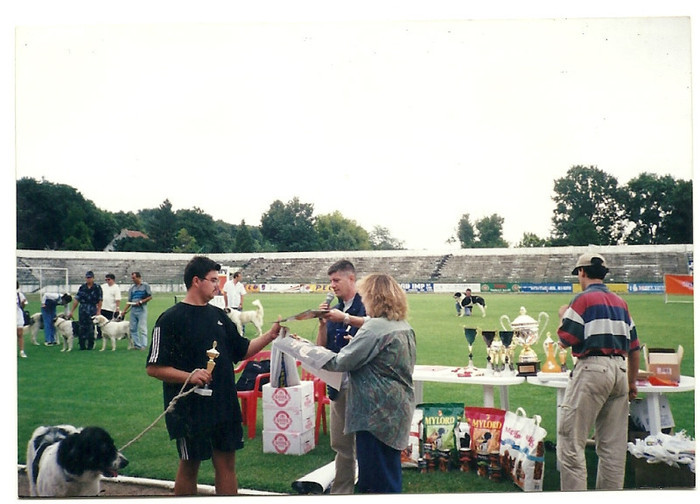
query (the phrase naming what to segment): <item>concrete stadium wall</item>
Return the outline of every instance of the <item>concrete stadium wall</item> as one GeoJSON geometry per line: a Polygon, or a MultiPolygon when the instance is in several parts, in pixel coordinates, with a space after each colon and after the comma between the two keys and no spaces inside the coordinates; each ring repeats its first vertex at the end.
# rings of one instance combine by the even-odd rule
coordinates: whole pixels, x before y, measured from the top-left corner
{"type": "MultiPolygon", "coordinates": [[[[302,283],[327,283],[327,267],[338,259],[349,259],[355,264],[359,276],[372,272],[389,273],[400,282],[427,282],[445,284],[464,284],[490,282],[522,282],[545,283],[575,281],[570,272],[577,257],[584,252],[597,251],[604,255],[611,271],[606,280],[613,282],[663,282],[663,274],[688,274],[693,260],[693,245],[645,245],[641,246],[599,246],[544,248],[371,251],[275,253],[249,253],[209,254],[211,258],[222,264],[242,270],[245,283],[273,284],[302,283]]],[[[117,283],[125,286],[131,284],[130,273],[139,270],[145,281],[163,291],[181,292],[185,289],[182,278],[184,267],[194,254],[168,254],[128,252],[101,252],[16,250],[16,263],[17,267],[59,267],[68,269],[71,290],[75,290],[84,280],[85,271],[92,270],[101,284],[106,273],[114,273],[117,283]]],[[[18,270],[18,278],[23,285],[39,284],[34,274],[18,270]]]]}

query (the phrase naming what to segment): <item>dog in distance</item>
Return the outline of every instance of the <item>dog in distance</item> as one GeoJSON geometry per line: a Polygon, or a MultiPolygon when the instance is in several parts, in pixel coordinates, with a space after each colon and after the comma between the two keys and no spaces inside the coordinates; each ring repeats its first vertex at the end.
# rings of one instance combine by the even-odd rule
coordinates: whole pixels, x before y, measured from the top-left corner
{"type": "Polygon", "coordinates": [[[236,324],[239,334],[243,335],[243,328],[246,324],[251,323],[255,326],[258,332],[258,336],[262,335],[262,330],[264,314],[262,303],[257,299],[252,301],[252,304],[257,308],[254,310],[248,310],[240,311],[227,308],[225,310],[229,318],[236,324]]]}
{"type": "Polygon", "coordinates": [[[464,292],[456,292],[453,297],[460,308],[458,316],[469,316],[473,307],[478,306],[482,312],[482,317],[486,317],[486,304],[484,298],[480,296],[472,295],[470,289],[468,289],[464,292]]]}
{"type": "Polygon", "coordinates": [[[105,351],[107,340],[111,340],[112,351],[116,351],[116,342],[122,339],[127,339],[128,343],[127,349],[133,349],[134,346],[129,326],[131,322],[114,319],[108,319],[102,315],[96,315],[92,317],[93,324],[101,329],[102,333],[102,347],[100,351],[105,351]]]}

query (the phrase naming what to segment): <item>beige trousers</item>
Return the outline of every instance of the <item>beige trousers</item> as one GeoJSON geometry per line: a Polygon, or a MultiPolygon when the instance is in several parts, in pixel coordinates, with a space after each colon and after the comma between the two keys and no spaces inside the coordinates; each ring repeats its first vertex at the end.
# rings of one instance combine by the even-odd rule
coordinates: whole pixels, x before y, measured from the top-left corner
{"type": "Polygon", "coordinates": [[[344,434],[345,422],[345,416],[347,397],[347,389],[342,389],[335,400],[331,401],[330,410],[330,444],[332,449],[336,452],[335,461],[335,477],[331,486],[330,494],[353,494],[355,482],[355,437],[354,433],[348,434],[344,434]]]}
{"type": "Polygon", "coordinates": [[[557,436],[557,455],[560,465],[561,491],[579,491],[587,489],[587,474],[585,454],[586,441],[595,427],[595,446],[598,459],[596,489],[623,490],[626,455],[629,406],[628,398],[627,361],[619,357],[595,356],[579,360],[574,368],[572,381],[568,384],[561,407],[559,426],[557,436]]]}

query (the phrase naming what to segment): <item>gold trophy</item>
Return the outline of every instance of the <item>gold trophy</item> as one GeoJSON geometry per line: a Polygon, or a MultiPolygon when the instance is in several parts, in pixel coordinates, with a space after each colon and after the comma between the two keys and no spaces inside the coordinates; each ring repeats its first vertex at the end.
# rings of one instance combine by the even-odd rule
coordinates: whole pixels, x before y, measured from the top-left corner
{"type": "MultiPolygon", "coordinates": [[[[217,342],[214,340],[212,348],[211,348],[205,352],[209,358],[206,368],[209,373],[211,374],[216,364],[215,359],[221,354],[216,350],[217,342]]],[[[206,383],[203,387],[197,388],[194,393],[204,396],[211,396],[213,392],[206,383]]]]}
{"type": "Polygon", "coordinates": [[[550,316],[545,312],[541,312],[537,321],[527,314],[525,307],[521,307],[519,316],[511,322],[507,315],[502,315],[500,319],[501,324],[504,330],[512,330],[514,341],[519,345],[523,346],[517,365],[518,371],[517,376],[535,376],[539,370],[539,360],[535,352],[532,347],[538,339],[539,331],[543,330],[547,324],[550,316]],[[506,327],[505,320],[511,327],[506,327]]]}
{"type": "Polygon", "coordinates": [[[551,373],[557,373],[561,371],[561,367],[556,361],[556,348],[558,345],[553,341],[549,332],[543,344],[543,348],[545,352],[546,357],[546,361],[542,366],[542,372],[551,373]]]}
{"type": "Polygon", "coordinates": [[[560,345],[559,350],[558,357],[560,365],[560,372],[564,372],[568,371],[567,364],[567,348],[561,347],[560,345]]]}

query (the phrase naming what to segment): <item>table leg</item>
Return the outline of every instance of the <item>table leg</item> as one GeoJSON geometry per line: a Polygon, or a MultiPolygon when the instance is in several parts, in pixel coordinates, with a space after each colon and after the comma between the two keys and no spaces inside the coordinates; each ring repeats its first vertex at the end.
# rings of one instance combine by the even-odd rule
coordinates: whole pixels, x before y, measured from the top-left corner
{"type": "Polygon", "coordinates": [[[414,384],[414,393],[415,401],[416,405],[422,403],[423,401],[423,382],[421,381],[414,381],[413,386],[414,384]]]}
{"type": "Polygon", "coordinates": [[[491,385],[483,385],[484,395],[484,407],[494,407],[494,387],[491,385]]]}
{"type": "Polygon", "coordinates": [[[501,386],[500,389],[500,401],[501,409],[508,411],[509,409],[509,405],[508,386],[501,386]]]}
{"type": "MultiPolygon", "coordinates": [[[[555,442],[556,444],[560,422],[560,415],[561,405],[563,401],[565,393],[565,389],[557,389],[556,396],[556,423],[555,442]]],[[[556,462],[556,468],[558,472],[560,469],[559,458],[557,455],[556,462]]]]}
{"type": "Polygon", "coordinates": [[[658,435],[661,431],[661,415],[660,410],[659,393],[647,393],[647,403],[648,407],[649,423],[649,429],[650,435],[658,435]]]}

